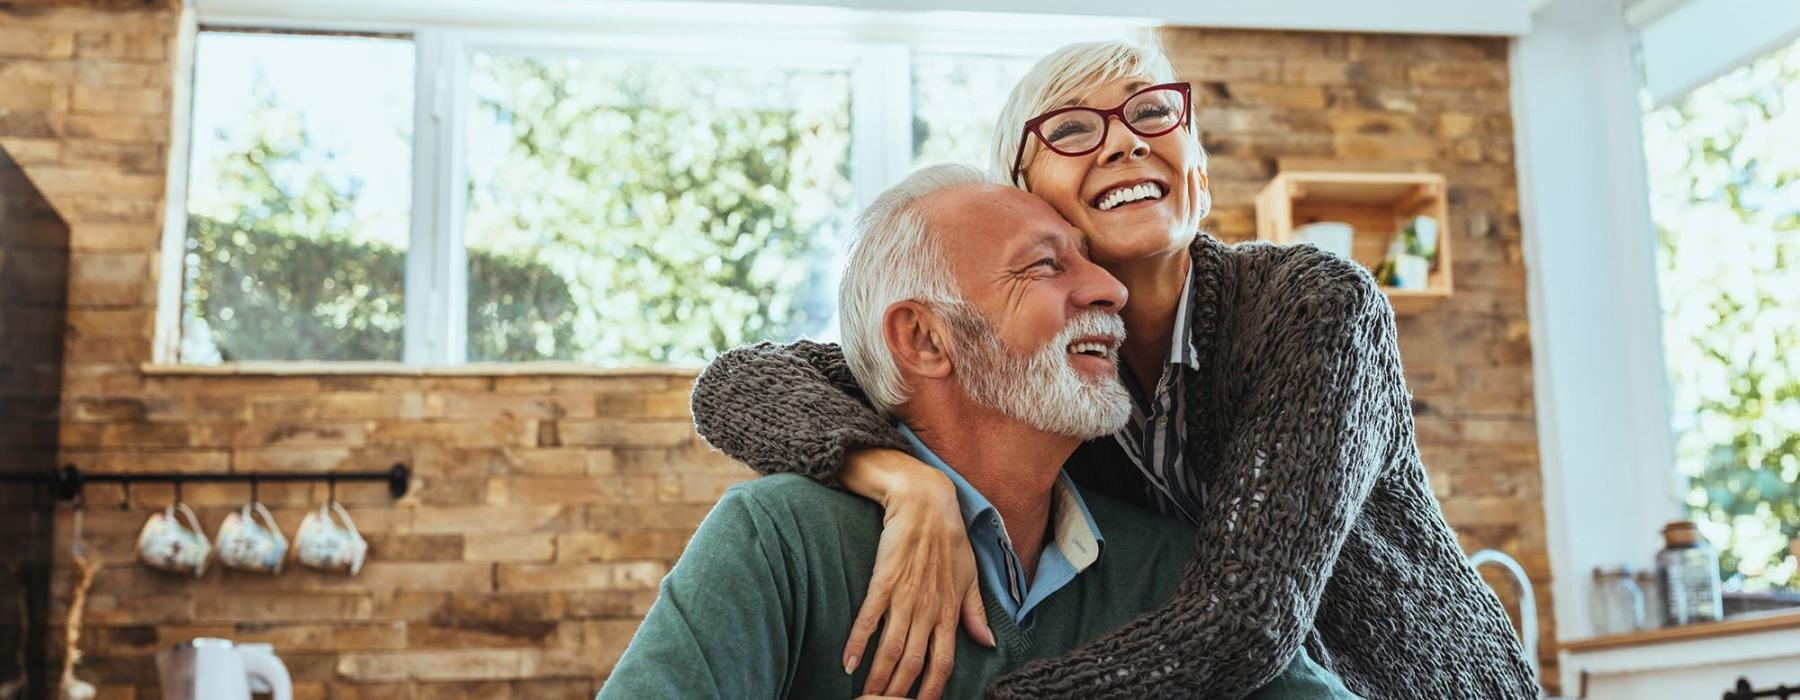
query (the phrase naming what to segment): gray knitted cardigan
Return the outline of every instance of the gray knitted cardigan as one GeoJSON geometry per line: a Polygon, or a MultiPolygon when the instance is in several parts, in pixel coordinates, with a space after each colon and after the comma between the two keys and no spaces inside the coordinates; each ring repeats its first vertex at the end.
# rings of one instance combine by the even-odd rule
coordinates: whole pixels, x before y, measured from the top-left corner
{"type": "MultiPolygon", "coordinates": [[[[1391,307],[1367,270],[1309,247],[1249,243],[1227,246],[1203,234],[1193,243],[1192,332],[1200,363],[1187,380],[1185,458],[1206,484],[1196,553],[1174,598],[1119,630],[1061,657],[1035,662],[993,683],[991,698],[1238,698],[1279,674],[1301,644],[1354,691],[1367,698],[1536,698],[1541,694],[1503,608],[1466,561],[1434,498],[1419,456],[1391,307]]],[[[788,346],[756,345],[721,354],[698,378],[692,402],[697,430],[710,444],[762,473],[798,472],[832,485],[846,450],[874,446],[906,448],[890,422],[867,405],[837,347],[803,341],[788,346]]],[[[1085,443],[1066,467],[1085,486],[1144,502],[1143,481],[1120,480],[1137,472],[1109,436],[1085,443]]]]}

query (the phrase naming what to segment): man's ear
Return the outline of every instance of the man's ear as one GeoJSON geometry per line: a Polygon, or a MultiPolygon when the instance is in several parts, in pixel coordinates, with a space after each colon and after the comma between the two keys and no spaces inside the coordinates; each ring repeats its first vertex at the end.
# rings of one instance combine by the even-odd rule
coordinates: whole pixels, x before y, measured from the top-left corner
{"type": "Polygon", "coordinates": [[[904,301],[890,305],[884,314],[882,326],[884,338],[890,354],[903,375],[918,376],[931,379],[942,379],[952,375],[952,364],[949,350],[948,329],[939,315],[927,306],[915,301],[904,301]]]}

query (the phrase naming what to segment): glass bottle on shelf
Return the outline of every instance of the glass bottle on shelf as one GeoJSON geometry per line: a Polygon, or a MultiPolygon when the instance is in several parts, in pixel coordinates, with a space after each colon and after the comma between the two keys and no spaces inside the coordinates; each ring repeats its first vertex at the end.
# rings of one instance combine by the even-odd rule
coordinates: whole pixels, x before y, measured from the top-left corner
{"type": "Polygon", "coordinates": [[[1595,636],[1626,634],[1643,629],[1645,601],[1644,597],[1629,567],[1595,568],[1593,575],[1592,606],[1595,636]]]}
{"type": "Polygon", "coordinates": [[[1640,629],[1656,629],[1665,626],[1667,617],[1664,611],[1664,602],[1659,581],[1655,570],[1653,568],[1636,571],[1635,578],[1637,585],[1643,595],[1644,605],[1643,623],[1640,629]]]}
{"type": "Polygon", "coordinates": [[[1666,547],[1657,554],[1658,574],[1667,626],[1672,626],[1720,620],[1724,618],[1718,556],[1692,521],[1672,521],[1665,526],[1663,532],[1666,547]]]}

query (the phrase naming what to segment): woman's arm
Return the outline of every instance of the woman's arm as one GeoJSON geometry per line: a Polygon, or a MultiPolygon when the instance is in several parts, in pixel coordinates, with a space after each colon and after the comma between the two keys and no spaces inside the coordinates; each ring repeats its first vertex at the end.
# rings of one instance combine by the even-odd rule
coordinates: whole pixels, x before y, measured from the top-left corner
{"type": "Polygon", "coordinates": [[[709,444],[760,473],[798,473],[830,486],[839,486],[839,473],[848,451],[872,447],[907,450],[908,444],[891,423],[869,405],[849,370],[838,346],[801,340],[784,346],[765,343],[733,349],[717,357],[697,378],[690,402],[697,431],[709,444]]]}
{"type": "Polygon", "coordinates": [[[883,504],[885,517],[872,584],[845,646],[846,671],[862,666],[867,645],[884,618],[888,620],[871,660],[866,692],[904,693],[924,673],[920,698],[935,697],[950,676],[959,614],[971,637],[991,647],[994,643],[979,592],[973,557],[952,485],[941,473],[911,456],[908,442],[887,419],[869,406],[837,345],[800,341],[784,346],[765,343],[733,349],[716,358],[697,379],[691,401],[697,432],[716,448],[763,474],[794,472],[883,504]]]}
{"type": "Polygon", "coordinates": [[[1196,549],[1175,596],[1160,608],[1068,655],[1031,664],[995,683],[991,698],[1087,697],[1242,697],[1281,673],[1311,628],[1326,580],[1351,527],[1378,476],[1397,458],[1408,437],[1408,400],[1390,305],[1366,273],[1307,279],[1311,291],[1285,309],[1245,309],[1246,313],[1283,317],[1247,330],[1256,336],[1231,339],[1235,346],[1249,348],[1258,368],[1241,394],[1243,405],[1224,440],[1220,465],[1195,463],[1196,436],[1189,436],[1189,468],[1217,472],[1204,497],[1196,549]]]}
{"type": "Polygon", "coordinates": [[[847,674],[862,665],[867,645],[885,618],[863,693],[897,695],[906,693],[923,673],[918,699],[933,700],[940,697],[954,666],[958,617],[972,639],[990,648],[996,646],[981,596],[973,552],[963,523],[954,486],[946,475],[905,453],[884,449],[870,449],[853,452],[843,474],[843,484],[856,494],[881,493],[868,497],[880,503],[884,511],[883,531],[878,544],[875,568],[867,594],[852,625],[842,660],[847,674]]]}

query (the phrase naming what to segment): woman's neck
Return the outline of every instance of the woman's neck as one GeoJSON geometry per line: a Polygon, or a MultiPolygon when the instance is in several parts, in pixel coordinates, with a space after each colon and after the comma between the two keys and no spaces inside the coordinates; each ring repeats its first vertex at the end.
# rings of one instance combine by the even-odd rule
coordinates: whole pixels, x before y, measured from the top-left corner
{"type": "Polygon", "coordinates": [[[1130,293],[1121,315],[1126,329],[1126,338],[1120,353],[1125,365],[1141,389],[1152,391],[1166,364],[1174,332],[1173,325],[1179,305],[1185,301],[1181,297],[1192,263],[1185,248],[1178,248],[1164,255],[1107,266],[1108,271],[1121,281],[1130,293]]]}

